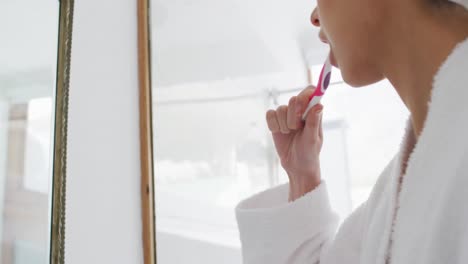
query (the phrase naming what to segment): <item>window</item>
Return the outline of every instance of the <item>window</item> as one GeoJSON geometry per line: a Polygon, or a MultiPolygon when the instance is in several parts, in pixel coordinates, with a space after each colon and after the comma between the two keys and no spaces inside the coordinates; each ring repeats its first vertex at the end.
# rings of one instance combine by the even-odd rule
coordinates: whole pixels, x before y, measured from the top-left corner
{"type": "Polygon", "coordinates": [[[2,109],[6,115],[4,126],[0,130],[6,132],[0,145],[6,146],[0,173],[2,202],[0,206],[2,213],[1,229],[2,242],[1,263],[42,263],[48,258],[49,226],[49,194],[51,175],[51,166],[50,162],[51,140],[50,135],[52,111],[51,98],[47,98],[31,99],[24,102],[16,102],[2,109]]]}

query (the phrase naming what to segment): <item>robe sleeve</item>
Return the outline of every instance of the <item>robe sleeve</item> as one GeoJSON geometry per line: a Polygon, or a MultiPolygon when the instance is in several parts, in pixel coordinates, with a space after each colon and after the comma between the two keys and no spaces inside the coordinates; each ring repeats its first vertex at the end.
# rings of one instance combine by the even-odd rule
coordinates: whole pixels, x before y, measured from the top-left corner
{"type": "Polygon", "coordinates": [[[338,216],[331,210],[326,185],[323,181],[317,188],[293,202],[288,202],[288,194],[289,190],[288,183],[268,190],[239,203],[236,209],[236,213],[242,246],[243,264],[264,264],[268,263],[289,264],[310,263],[331,264],[358,263],[359,261],[363,223],[362,218],[364,207],[358,208],[343,224],[338,235],[335,238],[335,231],[338,224],[338,216]]]}

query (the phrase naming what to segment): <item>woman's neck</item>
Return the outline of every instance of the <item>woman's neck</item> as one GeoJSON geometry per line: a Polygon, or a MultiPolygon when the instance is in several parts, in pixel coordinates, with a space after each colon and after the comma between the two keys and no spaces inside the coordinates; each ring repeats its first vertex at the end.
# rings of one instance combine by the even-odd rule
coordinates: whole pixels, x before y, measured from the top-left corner
{"type": "Polygon", "coordinates": [[[423,14],[419,17],[410,16],[396,24],[389,35],[394,40],[391,42],[387,41],[388,45],[386,50],[383,53],[381,66],[385,75],[395,88],[402,100],[409,110],[411,114],[413,129],[416,139],[418,138],[422,130],[427,116],[429,103],[433,84],[433,79],[438,70],[457,44],[468,37],[468,12],[461,7],[462,10],[457,9],[452,13],[450,18],[446,18],[441,23],[442,15],[436,17],[433,15],[423,14]]]}

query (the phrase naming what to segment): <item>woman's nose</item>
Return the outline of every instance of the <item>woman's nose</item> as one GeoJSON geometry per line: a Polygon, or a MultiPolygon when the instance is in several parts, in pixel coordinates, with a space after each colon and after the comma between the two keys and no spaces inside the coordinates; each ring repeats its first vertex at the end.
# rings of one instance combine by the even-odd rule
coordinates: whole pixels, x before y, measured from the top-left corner
{"type": "Polygon", "coordinates": [[[320,23],[319,16],[317,11],[317,7],[316,9],[315,7],[311,15],[311,21],[312,25],[317,26],[315,27],[320,27],[320,23]]]}

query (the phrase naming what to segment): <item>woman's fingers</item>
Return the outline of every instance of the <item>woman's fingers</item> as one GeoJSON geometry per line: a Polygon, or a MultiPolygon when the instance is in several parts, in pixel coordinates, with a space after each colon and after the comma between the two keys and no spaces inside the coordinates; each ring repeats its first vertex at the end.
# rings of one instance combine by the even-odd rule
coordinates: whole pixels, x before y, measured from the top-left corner
{"type": "Polygon", "coordinates": [[[308,86],[308,87],[301,91],[297,97],[296,108],[296,114],[302,116],[302,115],[306,109],[308,104],[310,100],[310,96],[312,95],[316,88],[315,86],[308,86]]]}
{"type": "Polygon", "coordinates": [[[288,107],[284,105],[277,107],[276,114],[281,133],[286,134],[290,133],[290,130],[287,124],[287,117],[288,107]]]}
{"type": "MultiPolygon", "coordinates": [[[[297,96],[292,97],[289,101],[288,106],[284,105],[280,106],[275,110],[268,110],[266,117],[269,129],[272,133],[276,133],[280,132],[283,134],[289,134],[293,130],[302,129],[305,124],[303,123],[301,118],[303,113],[307,107],[310,97],[316,88],[314,86],[310,86],[306,88],[297,96]]],[[[313,111],[317,106],[310,110],[313,111]]],[[[318,129],[315,134],[318,135],[318,129]]]]}
{"type": "Polygon", "coordinates": [[[267,122],[269,130],[273,133],[276,133],[281,132],[282,134],[286,134],[290,133],[290,130],[287,125],[287,106],[280,106],[276,111],[274,110],[269,110],[266,115],[267,122]]]}
{"type": "Polygon", "coordinates": [[[322,127],[323,121],[323,107],[322,110],[322,114],[320,115],[319,128],[319,132],[318,130],[319,135],[319,139],[323,142],[323,125],[322,127]]]}
{"type": "Polygon", "coordinates": [[[277,133],[280,131],[280,127],[277,119],[276,112],[275,110],[269,110],[266,115],[266,118],[269,130],[273,133],[277,133]]]}
{"type": "Polygon", "coordinates": [[[300,120],[298,117],[296,113],[296,109],[297,103],[296,105],[297,97],[295,96],[291,98],[289,102],[287,114],[287,124],[289,129],[291,130],[295,130],[299,128],[300,120]]]}
{"type": "Polygon", "coordinates": [[[323,108],[324,107],[320,104],[316,104],[310,111],[306,118],[304,132],[307,137],[314,141],[321,138],[321,134],[320,129],[321,131],[321,119],[323,108]]]}

